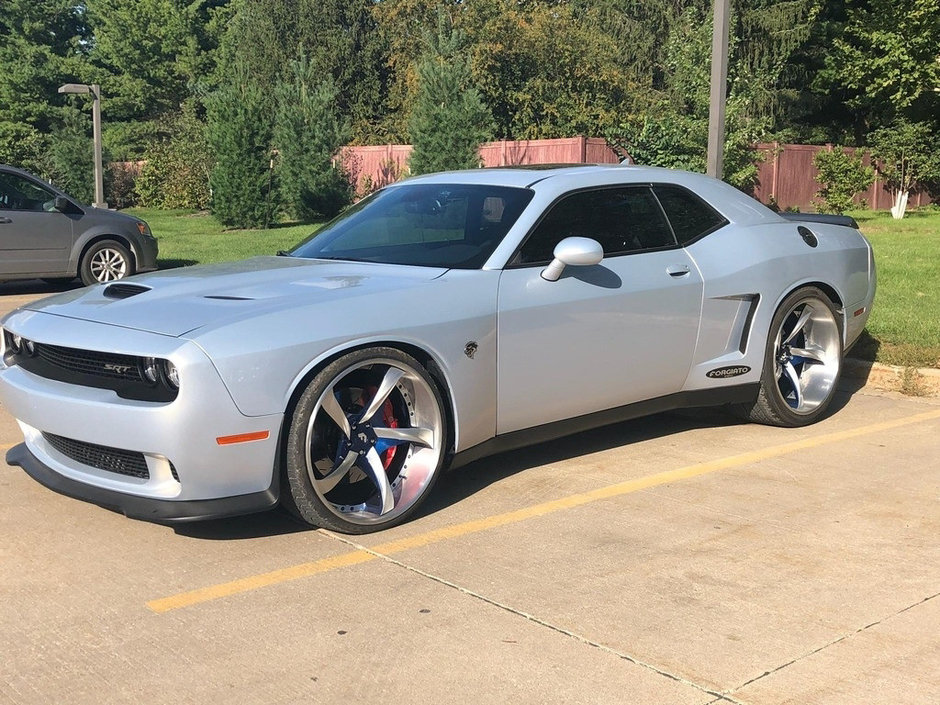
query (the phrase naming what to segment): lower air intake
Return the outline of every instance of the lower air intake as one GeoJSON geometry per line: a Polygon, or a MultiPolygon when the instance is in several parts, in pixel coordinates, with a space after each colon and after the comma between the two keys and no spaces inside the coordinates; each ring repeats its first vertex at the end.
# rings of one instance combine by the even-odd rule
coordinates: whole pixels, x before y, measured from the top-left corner
{"type": "Polygon", "coordinates": [[[82,464],[113,473],[143,479],[149,479],[149,472],[143,453],[115,448],[70,439],[49,433],[43,432],[42,436],[50,446],[60,453],[82,464]]]}

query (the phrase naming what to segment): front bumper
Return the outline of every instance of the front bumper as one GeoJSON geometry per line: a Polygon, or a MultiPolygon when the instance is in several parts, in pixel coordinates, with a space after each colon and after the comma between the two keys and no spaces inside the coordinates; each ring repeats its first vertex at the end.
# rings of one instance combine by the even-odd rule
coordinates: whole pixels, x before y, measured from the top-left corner
{"type": "Polygon", "coordinates": [[[17,366],[0,365],[0,401],[21,426],[26,446],[10,452],[10,462],[22,466],[32,477],[56,491],[117,509],[131,516],[169,521],[259,511],[277,502],[277,457],[283,414],[248,417],[239,412],[210,359],[195,343],[171,337],[23,310],[5,319],[5,327],[33,341],[89,350],[100,349],[104,340],[107,349],[131,355],[153,356],[171,359],[179,368],[181,383],[178,397],[170,402],[139,401],[118,397],[114,391],[83,386],[40,377],[17,366]],[[100,446],[107,454],[133,453],[146,468],[142,477],[116,470],[106,462],[88,465],[81,455],[50,441],[52,435],[83,447],[100,446]],[[262,440],[222,445],[218,437],[266,433],[262,440]]]}
{"type": "Polygon", "coordinates": [[[158,242],[155,238],[141,237],[135,243],[136,273],[143,273],[157,270],[158,242]]]}
{"type": "Polygon", "coordinates": [[[194,521],[255,513],[273,508],[278,502],[279,489],[277,473],[273,474],[271,486],[266,490],[250,494],[210,500],[166,500],[137,496],[98,487],[68,478],[42,463],[28,448],[24,442],[7,451],[6,462],[22,468],[34,479],[46,487],[66,496],[90,502],[125,515],[131,518],[168,523],[194,521]]]}

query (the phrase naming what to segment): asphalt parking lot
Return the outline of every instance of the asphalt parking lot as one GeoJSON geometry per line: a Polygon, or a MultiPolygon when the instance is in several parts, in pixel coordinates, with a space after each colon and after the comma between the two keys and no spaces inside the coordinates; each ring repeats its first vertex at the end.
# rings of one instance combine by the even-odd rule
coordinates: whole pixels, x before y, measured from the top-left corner
{"type": "MultiPolygon", "coordinates": [[[[392,703],[938,703],[940,691],[940,401],[846,388],[829,417],[811,428],[790,430],[740,424],[717,410],[655,416],[488,459],[445,475],[418,519],[380,534],[354,538],[298,527],[278,512],[173,528],[140,522],[49,492],[17,468],[0,463],[0,703],[313,703],[377,701],[392,703]]],[[[4,312],[48,289],[0,284],[0,309],[4,312]]],[[[13,419],[0,408],[0,450],[22,440],[13,419]]]]}

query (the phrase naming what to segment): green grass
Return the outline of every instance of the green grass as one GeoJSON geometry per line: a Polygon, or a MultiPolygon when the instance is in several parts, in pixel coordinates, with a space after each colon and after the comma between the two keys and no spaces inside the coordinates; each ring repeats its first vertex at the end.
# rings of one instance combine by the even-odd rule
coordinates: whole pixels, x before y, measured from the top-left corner
{"type": "MultiPolygon", "coordinates": [[[[852,213],[873,245],[878,269],[878,291],[866,334],[852,351],[853,356],[894,365],[922,367],[940,367],[940,208],[926,207],[908,213],[902,221],[894,221],[888,212],[857,211],[852,213]]],[[[160,268],[168,268],[193,264],[237,260],[290,248],[320,227],[321,223],[302,225],[279,225],[267,230],[225,230],[210,214],[188,211],[164,211],[149,209],[132,209],[128,211],[148,221],[160,244],[160,268]]]]}
{"type": "Polygon", "coordinates": [[[887,211],[858,211],[851,213],[873,246],[878,276],[878,290],[866,334],[853,352],[854,356],[894,365],[921,367],[940,367],[940,208],[924,207],[907,213],[903,220],[894,220],[887,211]]]}
{"type": "Polygon", "coordinates": [[[291,248],[320,227],[322,223],[298,225],[276,225],[266,230],[227,230],[209,213],[183,210],[164,210],[135,208],[124,211],[147,221],[159,243],[158,266],[163,269],[195,264],[210,263],[239,260],[258,255],[274,255],[278,250],[291,248]]]}

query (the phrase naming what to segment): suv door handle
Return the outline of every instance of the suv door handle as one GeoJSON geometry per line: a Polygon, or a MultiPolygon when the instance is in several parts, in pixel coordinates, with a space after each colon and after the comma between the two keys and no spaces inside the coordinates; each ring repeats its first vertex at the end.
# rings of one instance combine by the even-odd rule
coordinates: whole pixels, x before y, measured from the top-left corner
{"type": "Polygon", "coordinates": [[[0,217],[0,224],[8,224],[13,222],[11,218],[5,217],[0,217]]]}
{"type": "Polygon", "coordinates": [[[674,266],[667,267],[666,271],[671,277],[678,278],[686,276],[690,273],[690,267],[686,265],[676,265],[674,266]]]}

